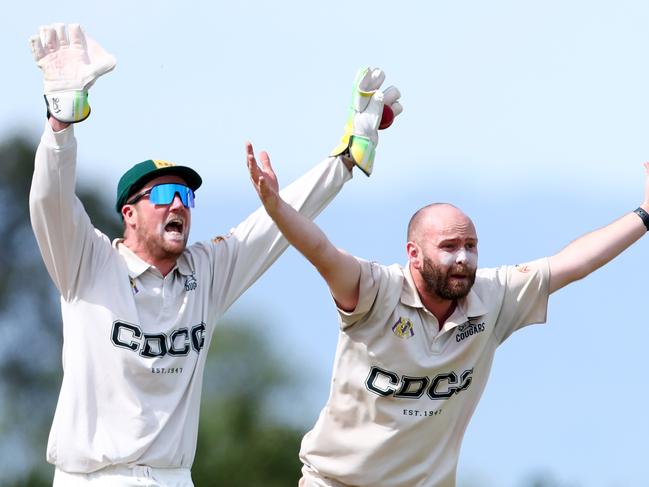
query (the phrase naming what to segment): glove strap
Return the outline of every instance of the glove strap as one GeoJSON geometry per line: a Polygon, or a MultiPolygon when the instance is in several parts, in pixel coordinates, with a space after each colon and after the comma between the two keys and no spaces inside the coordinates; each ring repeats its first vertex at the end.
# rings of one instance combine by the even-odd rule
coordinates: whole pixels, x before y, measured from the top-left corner
{"type": "Polygon", "coordinates": [[[48,115],[62,122],[69,123],[74,123],[84,121],[90,114],[90,107],[88,101],[88,94],[87,90],[74,90],[70,91],[63,91],[44,94],[44,96],[48,111],[48,115]]]}
{"type": "Polygon", "coordinates": [[[376,144],[368,138],[360,136],[351,136],[351,143],[349,147],[349,153],[357,166],[364,172],[366,176],[370,176],[372,172],[374,160],[375,158],[376,144]]]}
{"type": "Polygon", "coordinates": [[[369,138],[357,135],[352,135],[352,127],[349,121],[345,127],[344,133],[338,146],[335,147],[331,154],[333,156],[338,156],[346,152],[358,167],[364,172],[366,176],[370,176],[372,172],[376,148],[376,144],[369,138]]]}

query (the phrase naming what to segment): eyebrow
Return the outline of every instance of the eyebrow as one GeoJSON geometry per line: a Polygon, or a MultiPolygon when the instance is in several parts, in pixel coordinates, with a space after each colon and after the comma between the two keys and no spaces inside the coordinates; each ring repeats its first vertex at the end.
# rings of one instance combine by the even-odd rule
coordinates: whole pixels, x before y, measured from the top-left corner
{"type": "Polygon", "coordinates": [[[448,237],[450,238],[445,238],[441,239],[438,243],[438,245],[441,245],[447,243],[456,243],[462,241],[464,241],[468,243],[476,243],[476,245],[478,241],[477,237],[469,237],[465,238],[457,237],[448,237]]]}

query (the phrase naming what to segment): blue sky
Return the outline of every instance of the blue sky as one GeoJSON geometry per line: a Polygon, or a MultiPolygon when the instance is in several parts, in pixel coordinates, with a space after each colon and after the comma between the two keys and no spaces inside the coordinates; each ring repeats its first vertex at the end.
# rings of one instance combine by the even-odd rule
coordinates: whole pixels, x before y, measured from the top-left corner
{"type": "MultiPolygon", "coordinates": [[[[335,244],[359,256],[388,264],[405,262],[405,232],[408,219],[416,209],[432,201],[452,201],[473,217],[479,234],[481,266],[518,263],[554,253],[583,233],[604,225],[641,203],[647,145],[649,4],[641,0],[520,2],[511,0],[447,2],[431,1],[360,3],[338,0],[317,3],[293,1],[187,2],[118,0],[110,2],[10,2],[0,38],[6,69],[0,78],[3,106],[0,115],[0,136],[26,131],[37,138],[43,123],[41,79],[26,42],[39,25],[56,21],[81,23],[119,61],[116,70],[98,81],[90,93],[93,115],[75,131],[79,142],[79,176],[111,197],[119,175],[134,163],[153,157],[194,166],[204,178],[194,213],[193,241],[225,233],[259,205],[244,166],[243,148],[246,139],[270,153],[281,183],[288,183],[326,155],[337,142],[344,124],[351,83],[358,66],[381,66],[402,93],[404,112],[390,130],[382,132],[374,174],[369,179],[358,173],[317,221],[335,244]]],[[[649,426],[644,358],[649,305],[646,295],[649,243],[645,238],[607,267],[551,296],[547,325],[530,327],[512,336],[497,353],[491,380],[465,437],[459,468],[459,483],[479,479],[480,486],[513,487],[530,472],[548,470],[564,484],[599,487],[644,485],[649,426]]],[[[323,282],[297,252],[290,250],[225,316],[229,320],[250,316],[263,325],[272,341],[310,381],[300,422],[306,429],[313,421],[326,398],[337,333],[336,315],[323,282]]]]}

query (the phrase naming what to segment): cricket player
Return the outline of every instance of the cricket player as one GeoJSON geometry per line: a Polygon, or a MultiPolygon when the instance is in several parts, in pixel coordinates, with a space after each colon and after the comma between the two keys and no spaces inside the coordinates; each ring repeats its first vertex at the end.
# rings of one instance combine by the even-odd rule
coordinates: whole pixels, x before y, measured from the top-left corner
{"type": "Polygon", "coordinates": [[[252,153],[247,157],[251,179],[266,210],[288,240],[314,265],[327,283],[338,310],[340,328],[329,398],[312,430],[303,439],[300,454],[303,465],[300,487],[455,487],[457,462],[463,435],[485,387],[496,348],[513,332],[529,324],[545,322],[549,295],[603,266],[649,231],[649,163],[645,163],[646,175],[644,200],[638,208],[605,227],[576,239],[557,254],[521,265],[478,270],[478,238],[472,220],[454,205],[438,203],[419,209],[410,220],[406,244],[407,264],[386,266],[363,260],[333,246],[314,223],[301,215],[283,200],[267,153],[260,154],[261,168],[252,153]]]}
{"type": "MultiPolygon", "coordinates": [[[[157,160],[145,160],[126,171],[118,182],[115,208],[125,223],[123,237],[112,241],[93,226],[75,192],[76,142],[73,123],[84,120],[89,116],[88,90],[97,79],[115,67],[115,59],[76,25],[55,24],[43,27],[30,41],[32,52],[43,73],[48,118],[36,155],[30,199],[31,221],[45,265],[61,296],[63,324],[63,380],[47,447],[47,460],[55,466],[54,487],[89,486],[99,487],[142,486],[192,487],[190,469],[195,455],[203,372],[216,321],[249,286],[278,258],[288,245],[262,207],[225,236],[187,246],[196,191],[203,184],[200,175],[191,168],[157,160]]],[[[351,177],[351,169],[355,163],[367,174],[371,174],[383,101],[388,99],[397,115],[400,110],[398,90],[379,91],[384,75],[380,69],[367,69],[353,87],[367,103],[351,110],[340,150],[284,190],[281,196],[306,218],[313,218],[326,206],[351,177]]]]}

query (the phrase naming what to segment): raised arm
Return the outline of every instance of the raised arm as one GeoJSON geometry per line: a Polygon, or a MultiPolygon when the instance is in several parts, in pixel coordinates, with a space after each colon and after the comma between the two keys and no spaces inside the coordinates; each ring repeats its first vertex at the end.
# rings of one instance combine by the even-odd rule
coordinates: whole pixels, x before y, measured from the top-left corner
{"type": "Polygon", "coordinates": [[[43,91],[47,106],[49,120],[36,153],[30,198],[30,211],[32,226],[47,269],[64,298],[69,298],[79,275],[78,271],[84,251],[93,239],[94,230],[75,192],[76,154],[76,141],[71,123],[83,121],[89,116],[88,90],[99,77],[113,69],[115,65],[115,59],[84,33],[79,25],[54,24],[41,27],[38,34],[29,39],[32,54],[43,74],[43,91]]]}
{"type": "MultiPolygon", "coordinates": [[[[306,219],[313,219],[325,208],[351,176],[351,169],[355,163],[367,176],[371,174],[376,146],[379,138],[378,132],[385,124],[381,125],[385,106],[389,107],[390,114],[395,116],[402,112],[399,90],[392,86],[383,91],[380,88],[386,76],[379,68],[366,68],[359,71],[353,86],[353,95],[341,142],[334,148],[329,157],[297,180],[282,189],[281,198],[306,219]]],[[[232,263],[228,285],[222,294],[220,309],[226,310],[281,254],[287,247],[289,242],[283,236],[274,221],[269,217],[265,208],[261,207],[234,229],[225,240],[228,257],[232,263]]],[[[253,155],[251,148],[246,151],[253,155]]]]}
{"type": "Polygon", "coordinates": [[[550,270],[550,289],[551,293],[574,281],[581,279],[609,262],[644,235],[649,229],[649,163],[645,163],[645,191],[644,200],[638,209],[623,216],[609,225],[589,233],[575,240],[562,250],[549,258],[550,270]]]}
{"type": "Polygon", "coordinates": [[[268,214],[275,222],[286,239],[311,262],[326,281],[338,306],[345,310],[353,310],[357,304],[359,292],[360,265],[356,259],[348,253],[333,246],[319,227],[312,221],[299,213],[282,199],[279,193],[279,185],[268,155],[265,151],[260,153],[261,168],[257,163],[252,145],[249,142],[246,146],[248,167],[252,183],[256,190],[262,203],[268,214]]]}

